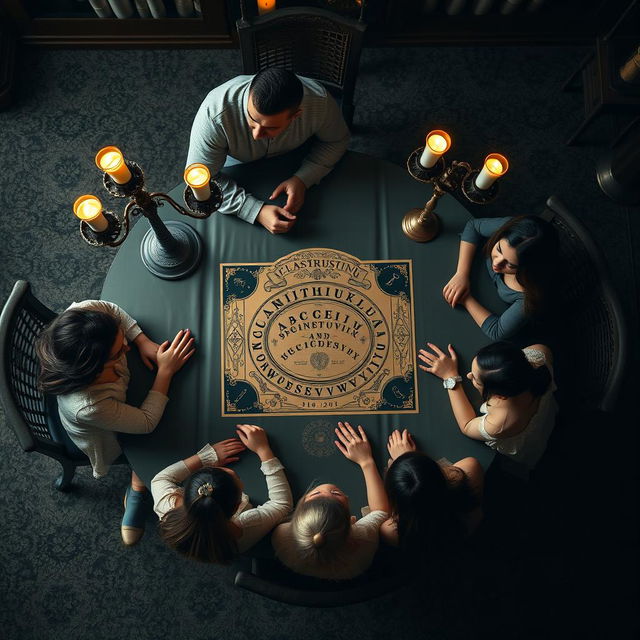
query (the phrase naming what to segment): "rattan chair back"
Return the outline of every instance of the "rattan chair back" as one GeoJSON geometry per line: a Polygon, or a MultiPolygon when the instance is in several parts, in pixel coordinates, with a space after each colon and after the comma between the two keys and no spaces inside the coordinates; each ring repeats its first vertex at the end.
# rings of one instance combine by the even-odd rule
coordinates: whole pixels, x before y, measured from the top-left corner
{"type": "Polygon", "coordinates": [[[28,281],[20,280],[15,285],[0,314],[0,358],[2,365],[0,372],[0,397],[8,422],[24,451],[30,452],[35,451],[56,459],[63,466],[63,472],[54,485],[61,491],[69,487],[77,466],[90,464],[88,458],[78,450],[68,437],[59,421],[56,399],[44,396],[38,389],[39,362],[35,350],[36,338],[45,326],[56,317],[55,313],[40,302],[32,293],[28,281]]]}
{"type": "Polygon", "coordinates": [[[564,365],[566,382],[574,381],[572,394],[582,407],[611,412],[615,407],[623,380],[628,344],[627,331],[619,299],[611,284],[608,270],[601,251],[580,221],[573,216],[557,197],[553,196],[547,200],[547,207],[540,216],[552,224],[558,232],[560,252],[558,269],[561,299],[564,313],[559,318],[560,342],[557,346],[557,356],[564,365]]]}

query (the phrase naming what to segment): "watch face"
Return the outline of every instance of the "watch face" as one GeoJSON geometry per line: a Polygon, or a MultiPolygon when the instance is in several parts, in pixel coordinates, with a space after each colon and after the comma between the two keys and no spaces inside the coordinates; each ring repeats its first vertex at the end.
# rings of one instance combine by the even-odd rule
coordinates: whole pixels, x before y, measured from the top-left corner
{"type": "Polygon", "coordinates": [[[443,386],[447,389],[452,389],[455,385],[455,379],[451,377],[447,378],[443,381],[443,386]]]}

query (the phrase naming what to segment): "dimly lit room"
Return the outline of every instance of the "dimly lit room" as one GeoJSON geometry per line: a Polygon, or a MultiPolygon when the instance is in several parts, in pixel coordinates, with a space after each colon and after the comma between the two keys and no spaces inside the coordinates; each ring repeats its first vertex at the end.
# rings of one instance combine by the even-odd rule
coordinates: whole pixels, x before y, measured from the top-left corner
{"type": "Polygon", "coordinates": [[[633,397],[637,392],[640,252],[640,1],[631,0],[0,0],[0,357],[0,479],[3,483],[0,600],[0,634],[8,640],[384,638],[439,639],[638,638],[638,423],[633,397]]]}

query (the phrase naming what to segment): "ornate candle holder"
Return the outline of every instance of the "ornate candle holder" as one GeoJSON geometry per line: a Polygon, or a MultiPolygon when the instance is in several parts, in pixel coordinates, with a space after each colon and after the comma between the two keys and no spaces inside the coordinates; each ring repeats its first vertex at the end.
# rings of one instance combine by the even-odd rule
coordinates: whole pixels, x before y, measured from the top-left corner
{"type": "Polygon", "coordinates": [[[163,279],[177,279],[185,277],[191,273],[198,267],[203,251],[203,242],[196,230],[187,223],[180,221],[162,221],[158,214],[158,208],[166,202],[181,214],[192,218],[203,219],[207,218],[220,207],[223,197],[219,185],[211,178],[209,184],[211,195],[206,201],[197,201],[189,185],[185,187],[184,199],[188,209],[181,206],[168,195],[160,192],[149,193],[145,190],[143,170],[134,161],[124,160],[132,176],[127,184],[118,184],[108,173],[104,173],[103,180],[104,186],[109,193],[115,197],[131,199],[125,207],[121,218],[109,210],[103,213],[108,223],[107,229],[100,232],[94,230],[83,220],[80,224],[80,232],[84,240],[92,246],[107,246],[116,247],[123,243],[130,231],[130,217],[144,215],[148,220],[151,227],[144,236],[140,248],[142,261],[150,272],[163,279]]]}
{"type": "Polygon", "coordinates": [[[428,242],[434,239],[439,233],[441,225],[440,220],[435,211],[439,198],[460,188],[462,192],[469,201],[478,204],[486,204],[496,197],[498,190],[498,183],[494,182],[488,189],[484,190],[478,188],[474,182],[481,171],[473,169],[469,163],[465,162],[453,161],[447,166],[444,157],[440,157],[432,168],[425,168],[419,163],[424,147],[420,147],[412,152],[407,161],[407,170],[412,177],[420,182],[433,184],[433,195],[423,208],[412,208],[404,216],[402,222],[402,229],[406,236],[417,242],[428,242]]]}

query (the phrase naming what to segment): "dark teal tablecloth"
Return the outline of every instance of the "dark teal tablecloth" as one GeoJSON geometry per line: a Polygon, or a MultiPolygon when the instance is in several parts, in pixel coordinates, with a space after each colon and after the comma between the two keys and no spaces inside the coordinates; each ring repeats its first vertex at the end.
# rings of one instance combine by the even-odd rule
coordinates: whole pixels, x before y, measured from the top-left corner
{"type": "MultiPolygon", "coordinates": [[[[190,327],[197,340],[197,353],[187,367],[175,377],[169,393],[170,401],[158,428],[148,436],[122,436],[123,447],[134,469],[147,482],[168,464],[192,454],[204,444],[235,435],[234,424],[253,421],[268,430],[275,451],[285,465],[296,499],[314,479],[337,483],[349,494],[354,514],[366,501],[361,471],[337,451],[320,457],[307,454],[302,444],[303,430],[313,421],[335,423],[339,416],[264,417],[243,419],[221,418],[220,367],[220,295],[219,266],[221,262],[270,262],[301,248],[324,247],[347,251],[362,260],[385,259],[413,259],[416,331],[419,346],[428,340],[444,347],[450,341],[459,353],[463,376],[474,354],[488,340],[463,309],[451,309],[442,298],[441,290],[456,268],[460,233],[470,214],[452,197],[442,197],[437,210],[443,224],[440,236],[429,244],[418,244],[404,237],[400,222],[407,209],[422,205],[431,194],[431,187],[414,181],[403,167],[350,151],[322,183],[308,190],[305,204],[291,233],[273,236],[260,226],[253,226],[235,218],[214,214],[207,220],[186,219],[167,205],[159,209],[162,218],[187,220],[201,235],[206,246],[203,260],[197,272],[182,281],[166,281],[155,277],[145,269],[140,259],[139,242],[148,228],[147,220],[138,221],[116,256],[105,281],[102,297],[120,305],[138,320],[147,335],[159,342],[174,336],[178,329],[190,327]]],[[[420,447],[436,459],[445,457],[452,461],[474,455],[486,468],[494,454],[488,447],[461,434],[452,415],[448,398],[440,380],[419,371],[420,414],[407,415],[363,415],[342,417],[366,428],[380,466],[387,462],[386,439],[394,427],[408,427],[415,435],[420,447]]],[[[298,162],[294,155],[232,167],[224,170],[257,197],[267,197],[278,183],[293,173],[298,162]]],[[[266,488],[256,455],[247,452],[236,468],[256,504],[266,499],[266,488]]],[[[152,375],[133,354],[130,358],[132,377],[129,400],[139,404],[152,383],[152,375]]],[[[484,269],[476,269],[475,294],[493,310],[503,308],[484,269]]],[[[183,184],[170,192],[173,198],[182,203],[183,184]]],[[[470,383],[467,388],[474,402],[479,398],[470,383]]]]}

